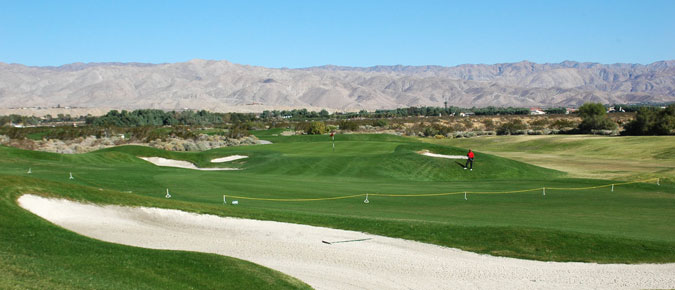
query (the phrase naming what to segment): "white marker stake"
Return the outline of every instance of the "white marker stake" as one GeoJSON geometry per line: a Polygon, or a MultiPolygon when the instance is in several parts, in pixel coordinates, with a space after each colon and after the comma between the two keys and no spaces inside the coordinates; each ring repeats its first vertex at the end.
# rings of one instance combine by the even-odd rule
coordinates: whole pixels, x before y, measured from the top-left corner
{"type": "Polygon", "coordinates": [[[657,178],[657,185],[660,186],[660,182],[659,184],[660,178],[657,178]]]}
{"type": "Polygon", "coordinates": [[[614,192],[614,184],[612,184],[611,188],[611,192],[614,192]]]}
{"type": "Polygon", "coordinates": [[[467,200],[468,200],[467,197],[467,192],[464,192],[464,199],[467,200]]]}
{"type": "Polygon", "coordinates": [[[71,180],[75,178],[72,176],[72,172],[70,172],[69,180],[70,179],[71,180]]]}
{"type": "Polygon", "coordinates": [[[223,195],[223,201],[226,206],[227,204],[226,197],[227,196],[223,195]]]}
{"type": "Polygon", "coordinates": [[[165,197],[167,198],[171,198],[171,196],[169,192],[168,188],[166,189],[166,193],[165,197]]]}
{"type": "Polygon", "coordinates": [[[27,174],[31,174],[32,172],[30,167],[27,173],[27,174]]]}
{"type": "Polygon", "coordinates": [[[368,198],[368,194],[367,192],[366,197],[364,201],[364,203],[368,204],[369,202],[368,198]]]}
{"type": "Polygon", "coordinates": [[[543,189],[543,196],[545,196],[546,195],[545,188],[546,187],[541,188],[543,189]]]}

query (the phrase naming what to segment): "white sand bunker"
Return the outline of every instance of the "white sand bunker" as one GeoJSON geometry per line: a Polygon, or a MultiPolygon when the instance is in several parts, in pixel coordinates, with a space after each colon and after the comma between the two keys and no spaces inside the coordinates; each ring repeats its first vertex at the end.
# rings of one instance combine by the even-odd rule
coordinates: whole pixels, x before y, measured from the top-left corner
{"type": "Polygon", "coordinates": [[[212,159],[211,162],[214,163],[221,163],[233,161],[241,159],[248,158],[248,156],[238,155],[232,155],[230,156],[212,159]]]}
{"type": "Polygon", "coordinates": [[[146,248],[194,251],[226,255],[254,262],[298,278],[317,289],[530,289],[606,289],[671,288],[675,286],[675,264],[645,264],[637,265],[543,262],[490,256],[422,243],[349,231],[278,222],[228,218],[155,208],[135,208],[116,206],[99,206],[58,199],[48,199],[33,195],[24,195],[17,200],[22,207],[60,226],[86,236],[105,241],[146,248]],[[335,242],[355,239],[370,239],[364,241],[324,244],[322,240],[335,242]]]}
{"type": "Polygon", "coordinates": [[[187,161],[177,160],[168,159],[159,157],[137,157],[144,160],[145,160],[154,164],[158,166],[171,167],[190,169],[208,171],[234,170],[241,170],[238,168],[200,168],[192,163],[187,161]]]}
{"type": "Polygon", "coordinates": [[[468,157],[463,155],[447,155],[431,153],[428,150],[418,151],[419,154],[427,156],[439,158],[456,159],[468,159],[468,157]]]}

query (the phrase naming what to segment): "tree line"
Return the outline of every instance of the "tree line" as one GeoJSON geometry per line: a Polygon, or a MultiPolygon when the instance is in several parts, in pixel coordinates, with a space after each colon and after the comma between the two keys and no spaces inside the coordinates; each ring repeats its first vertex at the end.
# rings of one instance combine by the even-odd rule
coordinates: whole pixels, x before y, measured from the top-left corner
{"type": "Polygon", "coordinates": [[[87,125],[102,127],[126,127],[149,126],[170,126],[179,125],[194,126],[215,125],[229,123],[238,123],[252,121],[256,119],[256,115],[251,113],[214,113],[203,110],[197,111],[188,110],[179,112],[173,111],[166,112],[161,110],[151,109],[143,109],[139,110],[129,111],[123,110],[121,111],[113,110],[102,116],[98,117],[88,116],[85,121],[87,125]]]}

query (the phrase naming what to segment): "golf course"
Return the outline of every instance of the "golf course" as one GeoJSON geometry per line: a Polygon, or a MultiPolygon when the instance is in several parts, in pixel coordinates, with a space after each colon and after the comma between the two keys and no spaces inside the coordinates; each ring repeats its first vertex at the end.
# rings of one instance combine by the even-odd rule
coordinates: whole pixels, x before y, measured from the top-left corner
{"type": "Polygon", "coordinates": [[[246,261],[216,254],[150,249],[120,245],[80,235],[51,223],[18,206],[17,199],[26,194],[95,204],[168,209],[219,216],[282,222],[353,231],[414,241],[487,255],[540,261],[615,264],[675,263],[675,186],[673,177],[675,157],[672,137],[603,137],[599,144],[589,140],[596,137],[576,135],[577,141],[561,138],[534,139],[518,136],[443,140],[421,139],[381,134],[336,135],[334,146],[327,135],[280,136],[281,129],[251,132],[258,137],[273,144],[227,147],[194,153],[172,152],[141,146],[120,146],[83,154],[59,154],[0,147],[0,288],[220,288],[249,289],[264,288],[283,289],[311,288],[302,281],[278,271],[246,261]],[[140,158],[156,157],[190,162],[200,168],[225,168],[237,170],[199,170],[159,166],[140,158]],[[423,151],[444,155],[465,155],[469,147],[476,153],[473,170],[464,170],[464,159],[437,158],[421,155],[423,151]],[[230,156],[246,156],[232,161],[216,163],[210,161],[230,156]]]}

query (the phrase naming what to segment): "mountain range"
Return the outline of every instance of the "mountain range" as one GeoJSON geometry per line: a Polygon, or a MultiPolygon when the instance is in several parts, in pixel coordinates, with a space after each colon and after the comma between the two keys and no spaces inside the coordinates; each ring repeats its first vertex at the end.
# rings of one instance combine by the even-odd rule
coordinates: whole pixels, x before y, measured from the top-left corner
{"type": "Polygon", "coordinates": [[[195,59],[187,62],[160,64],[130,63],[76,63],[53,67],[40,67],[0,63],[0,108],[68,106],[72,107],[129,109],[150,108],[171,110],[188,108],[214,111],[245,112],[290,108],[327,109],[334,111],[368,110],[415,106],[443,106],[446,100],[449,105],[463,107],[509,106],[520,107],[574,107],[590,101],[611,104],[675,101],[675,60],[661,61],[648,64],[604,64],[571,62],[538,64],[527,61],[489,65],[483,64],[467,64],[450,67],[438,66],[400,66],[346,67],[333,65],[295,69],[265,67],[235,64],[230,62],[195,59]]]}

